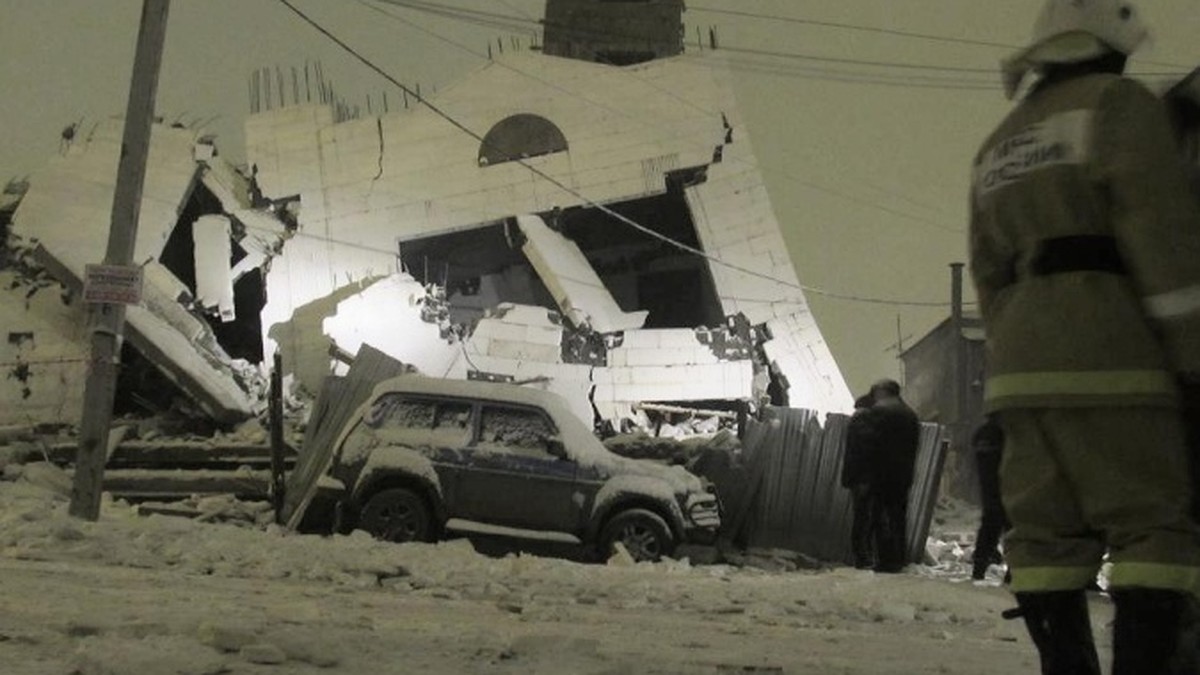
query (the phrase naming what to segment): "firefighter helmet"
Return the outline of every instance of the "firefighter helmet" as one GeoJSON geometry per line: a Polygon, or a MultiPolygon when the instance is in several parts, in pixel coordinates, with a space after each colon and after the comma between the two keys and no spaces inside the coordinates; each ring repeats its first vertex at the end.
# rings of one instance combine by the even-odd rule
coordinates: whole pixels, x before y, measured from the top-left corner
{"type": "Polygon", "coordinates": [[[1035,23],[1030,44],[1005,60],[1002,65],[1006,96],[1012,98],[1026,73],[1044,64],[1059,63],[1074,63],[1090,60],[1110,51],[1131,55],[1146,37],[1147,31],[1134,7],[1123,0],[1047,0],[1035,23]]]}

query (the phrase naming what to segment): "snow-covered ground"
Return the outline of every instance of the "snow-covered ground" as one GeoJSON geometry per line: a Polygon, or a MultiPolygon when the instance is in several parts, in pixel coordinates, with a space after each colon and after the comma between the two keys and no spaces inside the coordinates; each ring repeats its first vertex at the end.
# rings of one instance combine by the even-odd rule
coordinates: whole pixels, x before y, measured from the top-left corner
{"type": "MultiPolygon", "coordinates": [[[[273,526],[254,525],[253,508],[243,525],[137,513],[134,507],[106,501],[99,523],[82,522],[66,515],[68,478],[50,465],[7,466],[0,488],[0,672],[9,675],[149,675],[175,673],[523,673],[616,675],[630,673],[1036,673],[1035,653],[1018,622],[1003,621],[998,614],[1013,603],[996,578],[974,585],[964,561],[976,513],[964,507],[939,512],[930,546],[940,563],[912,566],[898,576],[844,568],[780,571],[687,562],[585,564],[527,555],[483,556],[464,539],[437,544],[386,545],[359,534],[326,538],[285,533],[273,526]]],[[[1107,651],[1108,600],[1095,596],[1093,617],[1101,650],[1107,651]]]]}

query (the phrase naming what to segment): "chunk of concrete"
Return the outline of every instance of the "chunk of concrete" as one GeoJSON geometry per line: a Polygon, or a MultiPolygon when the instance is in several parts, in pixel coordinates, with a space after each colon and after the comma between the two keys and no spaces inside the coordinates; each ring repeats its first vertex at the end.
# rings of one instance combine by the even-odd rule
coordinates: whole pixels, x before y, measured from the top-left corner
{"type": "Polygon", "coordinates": [[[586,326],[603,333],[642,328],[648,315],[648,311],[626,312],[622,311],[578,246],[562,235],[550,229],[539,216],[527,215],[517,217],[518,226],[527,238],[522,249],[566,317],[576,326],[586,326]]]}

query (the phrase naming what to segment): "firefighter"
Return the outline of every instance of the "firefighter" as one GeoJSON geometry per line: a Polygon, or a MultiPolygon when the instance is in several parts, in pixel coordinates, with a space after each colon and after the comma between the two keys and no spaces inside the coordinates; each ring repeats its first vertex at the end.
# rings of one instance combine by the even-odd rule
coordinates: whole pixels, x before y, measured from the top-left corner
{"type": "Polygon", "coordinates": [[[994,413],[1006,439],[1000,473],[1004,505],[1013,527],[1004,539],[1016,600],[1040,653],[1043,673],[1099,673],[1084,589],[1096,575],[1106,549],[1112,564],[1108,587],[1117,612],[1113,630],[1113,674],[1196,672],[1195,656],[1183,654],[1182,625],[1200,591],[1200,530],[1187,513],[1190,496],[1180,393],[1200,371],[1200,202],[1193,193],[1162,102],[1138,82],[1122,77],[1127,58],[1147,35],[1135,9],[1121,0],[1048,0],[1035,23],[1032,43],[1002,63],[1006,94],[1012,99],[1030,74],[1037,76],[1021,100],[983,144],[975,159],[971,195],[970,255],[971,271],[987,333],[986,411],[994,413]]]}

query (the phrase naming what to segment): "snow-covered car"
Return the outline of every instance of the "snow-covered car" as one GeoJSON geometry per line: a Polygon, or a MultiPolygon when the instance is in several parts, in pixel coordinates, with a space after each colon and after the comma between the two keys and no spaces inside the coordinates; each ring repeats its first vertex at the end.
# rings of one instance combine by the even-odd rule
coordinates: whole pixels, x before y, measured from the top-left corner
{"type": "Polygon", "coordinates": [[[400,541],[435,541],[448,529],[544,539],[550,534],[606,554],[620,541],[636,560],[652,560],[671,555],[678,543],[712,543],[720,523],[719,502],[710,487],[682,467],[626,458],[611,453],[556,394],[517,385],[475,381],[453,381],[406,374],[381,383],[339,434],[321,484],[325,500],[336,502],[336,530],[362,529],[383,540],[400,541]]]}

